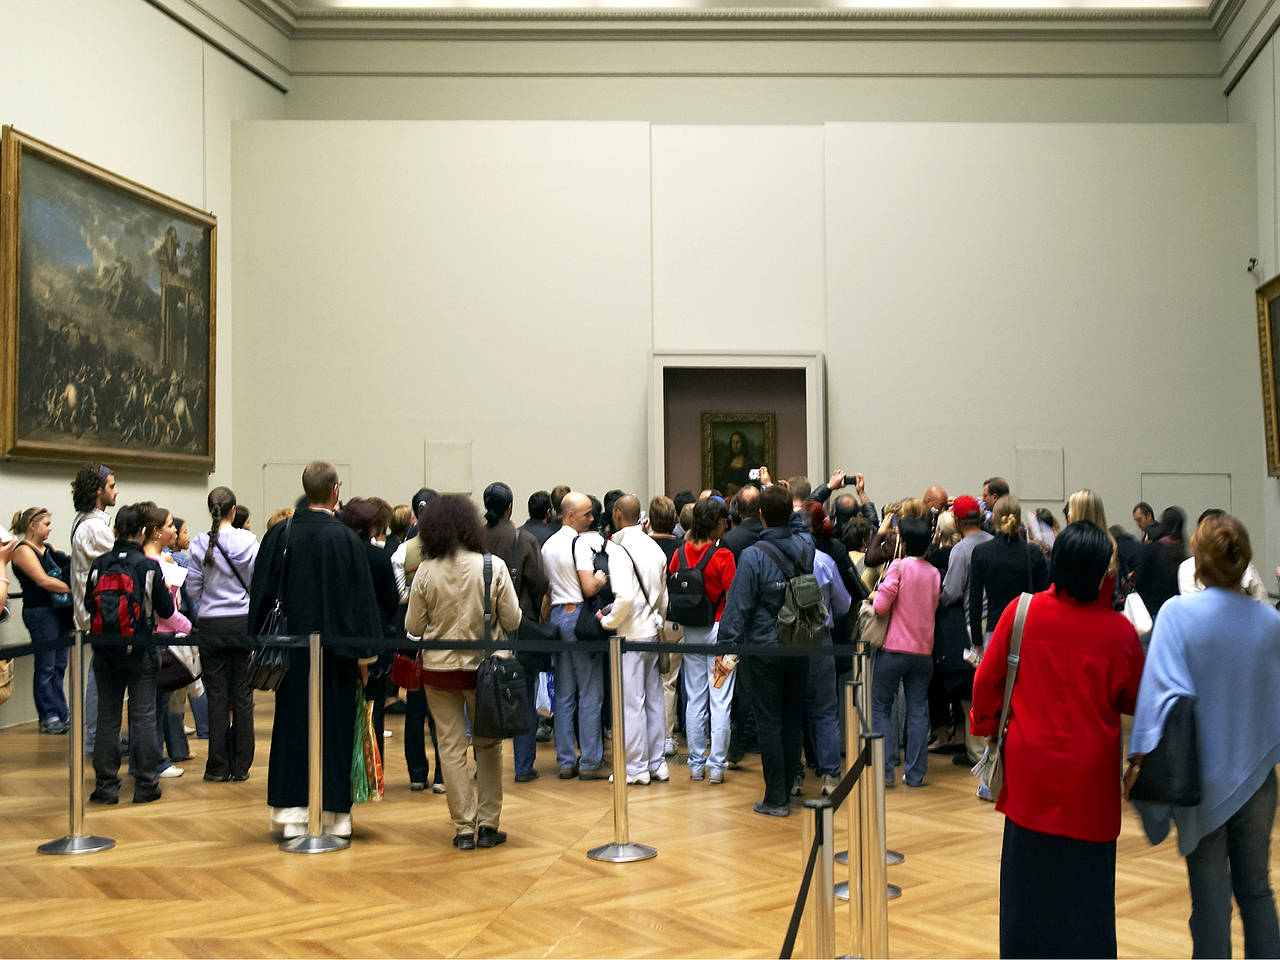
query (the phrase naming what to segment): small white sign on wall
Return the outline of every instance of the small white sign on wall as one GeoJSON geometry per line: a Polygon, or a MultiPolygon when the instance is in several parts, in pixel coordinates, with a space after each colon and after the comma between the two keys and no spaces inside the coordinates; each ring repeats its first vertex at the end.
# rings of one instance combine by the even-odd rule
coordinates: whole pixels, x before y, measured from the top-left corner
{"type": "Polygon", "coordinates": [[[1020,501],[1062,501],[1065,496],[1064,473],[1064,451],[1062,447],[1040,447],[1016,446],[1015,451],[1015,474],[1012,485],[1012,492],[1020,501]]]}

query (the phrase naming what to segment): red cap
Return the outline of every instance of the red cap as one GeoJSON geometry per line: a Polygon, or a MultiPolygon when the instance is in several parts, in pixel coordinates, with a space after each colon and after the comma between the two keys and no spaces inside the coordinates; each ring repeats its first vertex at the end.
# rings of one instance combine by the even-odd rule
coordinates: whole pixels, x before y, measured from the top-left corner
{"type": "Polygon", "coordinates": [[[967,520],[980,522],[983,517],[981,505],[976,499],[968,495],[961,495],[954,500],[952,509],[957,521],[967,520]]]}

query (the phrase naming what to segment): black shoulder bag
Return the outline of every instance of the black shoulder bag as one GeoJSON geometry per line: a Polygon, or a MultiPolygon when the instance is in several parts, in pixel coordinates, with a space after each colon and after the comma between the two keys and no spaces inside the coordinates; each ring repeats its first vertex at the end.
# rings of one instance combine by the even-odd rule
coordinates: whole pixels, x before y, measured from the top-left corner
{"type": "MultiPolygon", "coordinates": [[[[518,659],[490,654],[483,659],[477,669],[476,704],[475,716],[472,721],[473,736],[495,739],[504,739],[528,734],[534,727],[534,712],[529,701],[524,669],[518,659]]],[[[492,556],[486,553],[483,558],[484,584],[484,644],[490,645],[493,619],[491,591],[492,571],[492,556]]]]}
{"type": "Polygon", "coordinates": [[[1175,699],[1166,716],[1159,744],[1144,759],[1137,778],[1130,790],[1129,799],[1183,806],[1197,806],[1202,799],[1198,747],[1198,727],[1196,701],[1194,697],[1180,696],[1175,699]]]}
{"type": "MultiPolygon", "coordinates": [[[[251,653],[246,673],[247,680],[252,688],[267,691],[274,691],[278,689],[289,667],[288,647],[281,645],[269,644],[255,648],[251,653]]],[[[274,606],[262,625],[262,634],[287,635],[289,630],[283,603],[288,559],[292,516],[286,522],[280,574],[278,579],[274,606]]]]}
{"type": "MultiPolygon", "coordinates": [[[[611,584],[605,583],[595,595],[585,598],[580,605],[574,631],[576,639],[586,642],[607,640],[613,633],[605,629],[596,618],[596,614],[614,601],[611,584]]],[[[599,551],[593,550],[593,570],[609,573],[606,547],[602,546],[599,551]]],[[[575,537],[571,544],[571,554],[576,574],[576,543],[579,537],[575,537]]]]}

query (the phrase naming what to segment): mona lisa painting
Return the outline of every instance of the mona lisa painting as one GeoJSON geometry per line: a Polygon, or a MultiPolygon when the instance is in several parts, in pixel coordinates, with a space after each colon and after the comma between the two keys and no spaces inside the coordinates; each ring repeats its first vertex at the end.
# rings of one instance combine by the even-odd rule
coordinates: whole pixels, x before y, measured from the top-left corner
{"type": "Polygon", "coordinates": [[[774,412],[703,412],[701,416],[702,432],[701,474],[703,488],[717,488],[728,498],[751,479],[750,472],[763,465],[776,470],[776,416],[774,412]]]}

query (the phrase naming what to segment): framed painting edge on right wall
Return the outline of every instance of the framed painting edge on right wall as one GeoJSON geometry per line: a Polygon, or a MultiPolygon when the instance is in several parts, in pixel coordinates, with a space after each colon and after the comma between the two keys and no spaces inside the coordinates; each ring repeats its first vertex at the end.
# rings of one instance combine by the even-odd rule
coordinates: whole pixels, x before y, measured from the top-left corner
{"type": "Polygon", "coordinates": [[[1255,289],[1256,304],[1267,472],[1269,476],[1280,477],[1280,427],[1277,423],[1277,397],[1280,392],[1277,375],[1280,370],[1280,358],[1276,355],[1280,347],[1280,329],[1277,325],[1280,320],[1280,274],[1255,289]]]}

